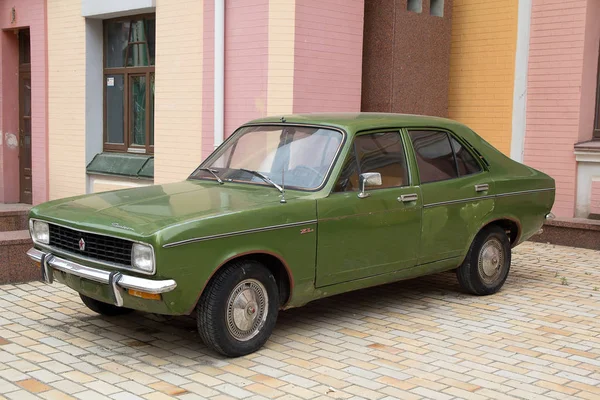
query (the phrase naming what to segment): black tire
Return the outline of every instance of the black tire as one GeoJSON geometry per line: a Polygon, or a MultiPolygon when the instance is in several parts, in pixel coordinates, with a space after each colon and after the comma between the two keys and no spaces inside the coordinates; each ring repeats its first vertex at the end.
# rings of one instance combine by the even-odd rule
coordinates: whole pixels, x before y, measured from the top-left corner
{"type": "Polygon", "coordinates": [[[230,357],[238,357],[252,353],[260,349],[269,338],[276,323],[279,307],[279,299],[278,286],[274,276],[266,267],[257,261],[249,260],[242,260],[230,264],[222,268],[209,283],[196,307],[198,331],[202,339],[207,346],[220,354],[230,357]],[[244,330],[239,327],[243,324],[248,324],[248,329],[244,330]],[[256,301],[247,301],[248,297],[256,301]],[[235,319],[233,311],[228,310],[236,310],[235,319]]]}
{"type": "Polygon", "coordinates": [[[497,226],[491,226],[481,230],[475,238],[463,263],[457,270],[457,278],[462,289],[469,293],[477,295],[489,295],[495,293],[500,290],[507,278],[510,269],[511,259],[511,247],[510,242],[504,230],[497,226]]]}
{"type": "Polygon", "coordinates": [[[120,307],[93,299],[82,294],[79,295],[83,303],[91,310],[99,314],[106,316],[116,316],[128,314],[134,310],[124,307],[120,307]]]}

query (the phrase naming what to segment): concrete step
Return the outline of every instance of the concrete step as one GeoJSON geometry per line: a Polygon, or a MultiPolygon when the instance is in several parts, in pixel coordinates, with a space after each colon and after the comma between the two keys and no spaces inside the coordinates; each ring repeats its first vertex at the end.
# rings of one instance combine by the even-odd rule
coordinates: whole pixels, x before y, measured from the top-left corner
{"type": "Polygon", "coordinates": [[[40,279],[41,273],[39,267],[25,254],[33,246],[28,230],[16,230],[12,231],[0,232],[0,284],[26,282],[40,279]]]}
{"type": "Polygon", "coordinates": [[[21,204],[0,204],[0,232],[15,231],[28,229],[28,215],[31,205],[21,204]]]}
{"type": "Polygon", "coordinates": [[[543,233],[533,236],[530,240],[536,242],[549,243],[559,245],[591,249],[600,250],[600,221],[591,219],[579,218],[558,218],[546,221],[543,227],[543,233]]]}

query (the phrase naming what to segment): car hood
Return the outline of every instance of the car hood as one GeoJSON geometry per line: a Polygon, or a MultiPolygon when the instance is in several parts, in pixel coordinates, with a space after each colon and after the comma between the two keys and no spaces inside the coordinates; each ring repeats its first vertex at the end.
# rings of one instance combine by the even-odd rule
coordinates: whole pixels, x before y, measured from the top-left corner
{"type": "MultiPolygon", "coordinates": [[[[37,217],[57,223],[84,229],[127,236],[147,236],[165,227],[191,219],[212,218],[220,215],[236,213],[266,206],[280,201],[280,193],[273,187],[261,185],[230,183],[219,185],[215,182],[187,180],[182,182],[92,194],[48,202],[32,209],[31,217],[37,217]]],[[[289,200],[309,194],[300,192],[287,192],[285,198],[289,200]]]]}

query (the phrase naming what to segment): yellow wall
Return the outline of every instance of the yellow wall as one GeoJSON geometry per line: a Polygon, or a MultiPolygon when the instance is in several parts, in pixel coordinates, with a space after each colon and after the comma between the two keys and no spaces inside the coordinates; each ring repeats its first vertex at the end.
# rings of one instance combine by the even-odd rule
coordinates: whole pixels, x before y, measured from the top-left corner
{"type": "Polygon", "coordinates": [[[48,122],[49,144],[49,198],[53,199],[85,193],[86,181],[85,144],[85,20],[81,15],[81,0],[47,0],[48,47],[48,122]]]}
{"type": "Polygon", "coordinates": [[[203,0],[157,0],[156,11],[156,77],[155,100],[155,180],[156,184],[184,180],[201,162],[203,62],[203,0]]]}
{"type": "Polygon", "coordinates": [[[289,114],[293,112],[294,59],[295,39],[295,0],[270,0],[269,7],[268,35],[269,39],[268,62],[268,81],[267,115],[289,114]]]}
{"type": "Polygon", "coordinates": [[[510,155],[512,128],[512,113],[516,46],[517,34],[518,0],[508,0],[501,2],[474,0],[454,0],[452,19],[452,38],[450,68],[449,116],[469,126],[505,154],[510,155]]]}

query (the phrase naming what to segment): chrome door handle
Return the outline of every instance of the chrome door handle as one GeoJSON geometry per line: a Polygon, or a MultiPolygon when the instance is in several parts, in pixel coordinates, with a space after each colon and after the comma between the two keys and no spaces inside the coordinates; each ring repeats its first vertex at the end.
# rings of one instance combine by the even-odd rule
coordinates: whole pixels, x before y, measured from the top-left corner
{"type": "Polygon", "coordinates": [[[475,187],[475,191],[477,192],[481,192],[488,191],[489,189],[489,185],[487,184],[476,184],[475,187]]]}
{"type": "Polygon", "coordinates": [[[415,193],[412,194],[402,195],[399,197],[398,196],[398,201],[403,202],[410,202],[415,201],[418,199],[418,195],[415,193]]]}

